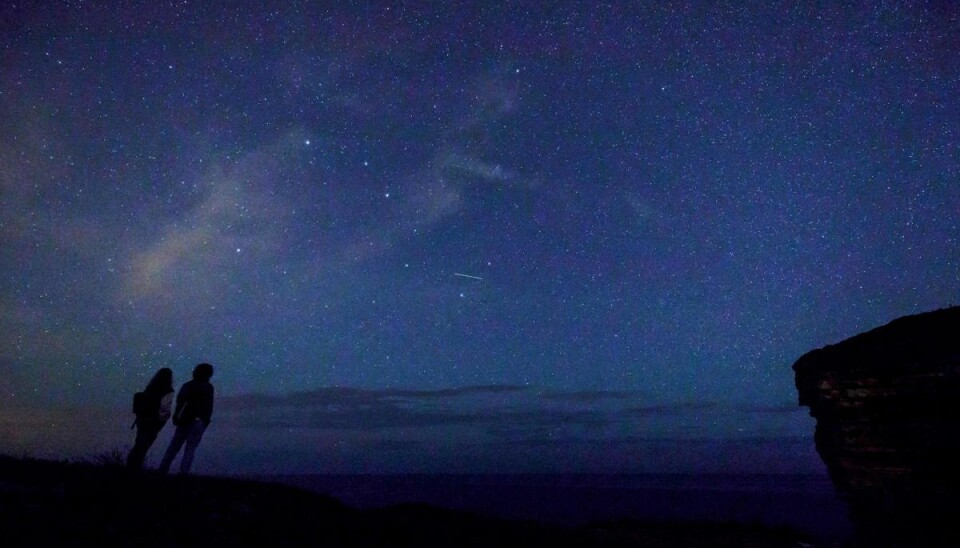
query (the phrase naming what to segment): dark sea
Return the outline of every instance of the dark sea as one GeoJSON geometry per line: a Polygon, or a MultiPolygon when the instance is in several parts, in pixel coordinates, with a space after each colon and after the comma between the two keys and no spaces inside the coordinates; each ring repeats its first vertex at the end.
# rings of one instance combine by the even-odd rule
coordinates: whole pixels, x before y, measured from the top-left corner
{"type": "Polygon", "coordinates": [[[261,477],[257,479],[293,485],[331,496],[353,507],[367,509],[406,503],[423,503],[438,507],[468,511],[490,516],[567,525],[580,525],[613,520],[738,522],[746,524],[785,525],[813,536],[822,541],[834,542],[848,539],[852,533],[845,504],[839,499],[827,477],[816,475],[595,475],[591,474],[525,475],[306,475],[261,477]]]}

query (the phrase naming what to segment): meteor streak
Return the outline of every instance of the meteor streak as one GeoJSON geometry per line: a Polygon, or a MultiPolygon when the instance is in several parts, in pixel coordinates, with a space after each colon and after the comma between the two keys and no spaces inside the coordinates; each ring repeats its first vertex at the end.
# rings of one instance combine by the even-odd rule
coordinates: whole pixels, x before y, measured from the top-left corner
{"type": "Polygon", "coordinates": [[[483,278],[471,275],[460,273],[454,273],[454,276],[456,276],[477,280],[482,282],[483,278]]]}

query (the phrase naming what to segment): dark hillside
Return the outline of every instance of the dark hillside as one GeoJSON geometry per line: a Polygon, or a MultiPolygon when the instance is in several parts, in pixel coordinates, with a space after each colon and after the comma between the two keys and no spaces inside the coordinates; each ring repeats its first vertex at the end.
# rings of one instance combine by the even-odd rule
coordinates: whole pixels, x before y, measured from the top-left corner
{"type": "Polygon", "coordinates": [[[227,478],[161,476],[129,472],[121,467],[0,458],[0,520],[5,546],[83,545],[100,546],[448,546],[590,546],[595,547],[664,546],[796,546],[800,536],[790,531],[731,524],[654,524],[622,523],[586,528],[565,528],[528,522],[506,521],[419,505],[398,506],[375,510],[356,510],[328,497],[288,486],[227,478]]]}

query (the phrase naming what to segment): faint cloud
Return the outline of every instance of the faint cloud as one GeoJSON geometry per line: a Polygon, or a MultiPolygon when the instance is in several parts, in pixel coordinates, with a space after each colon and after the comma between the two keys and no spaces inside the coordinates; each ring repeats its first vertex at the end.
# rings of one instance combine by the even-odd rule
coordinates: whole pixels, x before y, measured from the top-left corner
{"type": "Polygon", "coordinates": [[[478,159],[463,155],[454,153],[450,153],[443,158],[441,165],[441,169],[456,175],[465,176],[488,182],[506,183],[514,180],[518,177],[514,173],[506,169],[500,164],[495,164],[484,162],[478,159]]]}
{"type": "Polygon", "coordinates": [[[410,224],[418,226],[430,226],[458,212],[463,204],[463,197],[461,191],[438,174],[434,173],[428,173],[416,178],[406,187],[405,204],[405,214],[411,220],[410,224]]]}
{"type": "Polygon", "coordinates": [[[202,200],[177,218],[168,221],[156,231],[160,236],[144,249],[132,253],[122,299],[143,299],[169,296],[172,292],[186,293],[205,302],[215,301],[249,262],[259,260],[278,249],[280,241],[279,222],[289,208],[270,191],[270,177],[282,168],[284,154],[303,140],[300,132],[291,132],[282,136],[270,145],[245,156],[230,171],[214,170],[198,185],[207,188],[202,200]]]}
{"type": "Polygon", "coordinates": [[[421,400],[428,401],[473,396],[512,394],[529,391],[528,387],[508,385],[483,385],[431,390],[378,389],[364,389],[345,387],[328,387],[285,395],[248,394],[227,397],[223,400],[225,405],[231,408],[246,409],[292,405],[333,405],[366,406],[375,405],[382,402],[390,402],[404,400],[421,400]]]}
{"type": "Polygon", "coordinates": [[[236,425],[246,428],[264,428],[287,427],[354,430],[358,431],[391,428],[411,428],[476,423],[489,420],[488,412],[491,402],[485,398],[521,393],[526,390],[521,387],[492,385],[436,390],[373,390],[333,387],[281,396],[257,395],[236,396],[222,400],[222,405],[236,425]]]}
{"type": "Polygon", "coordinates": [[[565,402],[590,403],[601,402],[610,400],[614,400],[618,401],[636,399],[641,398],[641,393],[637,391],[574,391],[576,392],[554,393],[549,393],[542,396],[544,399],[565,402]]]}
{"type": "Polygon", "coordinates": [[[214,235],[210,227],[204,224],[195,228],[183,229],[171,228],[167,232],[156,245],[132,258],[131,273],[128,288],[128,294],[136,298],[152,295],[165,290],[174,282],[176,271],[180,268],[189,269],[195,272],[198,267],[205,271],[209,271],[209,256],[197,259],[209,246],[214,235]],[[186,263],[196,263],[191,266],[186,263]]]}
{"type": "MultiPolygon", "coordinates": [[[[484,74],[466,83],[459,99],[465,102],[465,115],[449,121],[441,131],[434,151],[420,168],[399,177],[388,185],[391,191],[374,215],[366,216],[353,233],[347,236],[330,256],[318,257],[314,262],[314,270],[324,270],[324,264],[356,264],[387,255],[397,242],[420,236],[430,229],[474,205],[469,201],[473,191],[468,187],[479,187],[481,192],[498,192],[505,188],[533,189],[540,186],[540,180],[525,175],[505,162],[497,162],[487,145],[490,139],[484,135],[515,110],[518,103],[519,87],[508,78],[484,74]]],[[[378,104],[395,101],[396,89],[377,99],[378,104]]],[[[362,103],[358,97],[350,103],[362,103]]]]}
{"type": "Polygon", "coordinates": [[[787,403],[787,404],[768,406],[737,406],[735,410],[745,413],[767,415],[787,415],[797,413],[806,413],[807,409],[801,406],[797,403],[787,403]]]}
{"type": "Polygon", "coordinates": [[[279,396],[252,394],[231,397],[222,402],[234,425],[241,428],[270,428],[274,427],[331,429],[363,431],[392,428],[425,428],[449,425],[467,425],[478,435],[491,439],[522,439],[559,435],[580,438],[639,435],[653,427],[679,432],[687,421],[697,422],[697,414],[718,411],[715,404],[683,403],[642,407],[630,406],[638,394],[630,392],[556,392],[543,396],[528,387],[492,385],[433,390],[373,390],[333,387],[279,396]],[[649,422],[651,418],[664,420],[662,425],[649,422]]]}
{"type": "Polygon", "coordinates": [[[720,408],[719,404],[707,402],[679,402],[675,403],[626,408],[625,413],[635,416],[644,417],[670,415],[675,415],[687,413],[693,413],[716,410],[720,408]]]}

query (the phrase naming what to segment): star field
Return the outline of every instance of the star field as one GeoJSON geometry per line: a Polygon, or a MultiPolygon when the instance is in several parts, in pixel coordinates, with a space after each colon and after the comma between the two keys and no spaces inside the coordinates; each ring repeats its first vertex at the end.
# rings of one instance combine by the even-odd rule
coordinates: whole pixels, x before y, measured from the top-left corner
{"type": "Polygon", "coordinates": [[[363,470],[421,470],[456,461],[490,469],[631,470],[697,466],[696,450],[658,448],[635,460],[638,444],[674,439],[731,442],[729,466],[742,466],[746,439],[761,439],[769,470],[815,469],[816,456],[786,464],[797,440],[812,436],[812,422],[796,404],[791,363],[802,354],[905,315],[958,303],[960,284],[960,10],[942,2],[894,2],[849,6],[773,6],[765,2],[709,3],[454,3],[382,2],[237,4],[226,8],[191,2],[76,3],[12,3],[0,8],[0,406],[6,451],[90,451],[60,430],[71,408],[109,443],[123,439],[106,409],[120,409],[158,367],[173,367],[178,385],[201,360],[215,364],[223,457],[208,466],[284,469],[352,469],[349,458],[375,447],[393,447],[382,460],[364,460],[363,470]],[[547,464],[522,451],[507,459],[509,444],[550,442],[557,459],[547,464]],[[246,438],[275,440],[285,459],[243,454],[246,438]],[[290,413],[264,427],[246,408],[290,413]],[[357,409],[348,422],[330,409],[357,409]],[[420,450],[439,443],[437,462],[420,450]],[[298,424],[298,404],[314,411],[298,424]]]}

